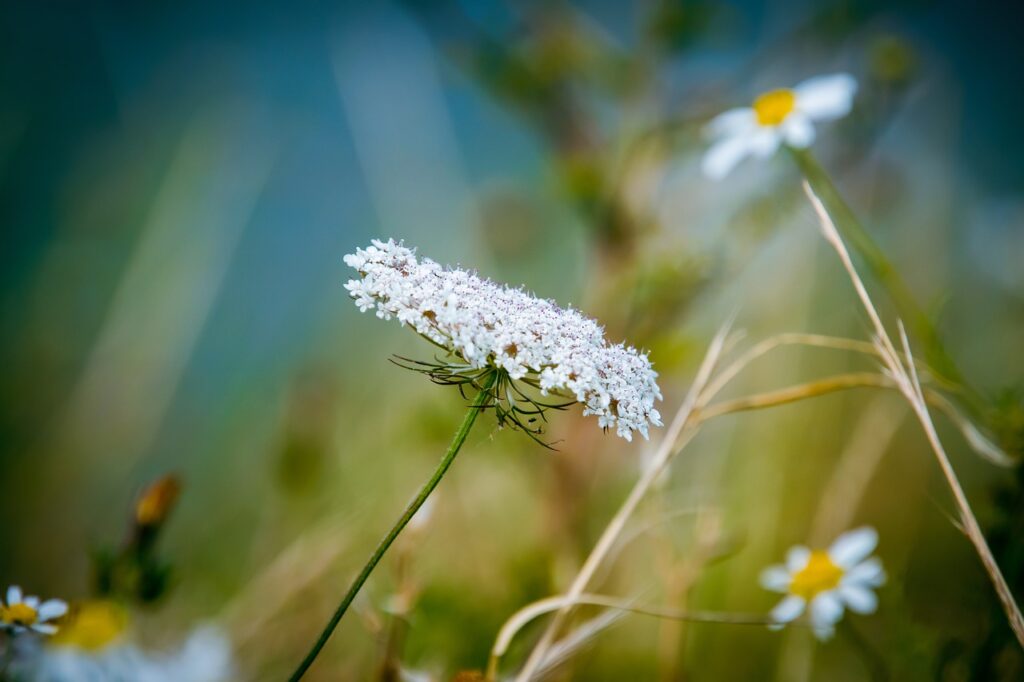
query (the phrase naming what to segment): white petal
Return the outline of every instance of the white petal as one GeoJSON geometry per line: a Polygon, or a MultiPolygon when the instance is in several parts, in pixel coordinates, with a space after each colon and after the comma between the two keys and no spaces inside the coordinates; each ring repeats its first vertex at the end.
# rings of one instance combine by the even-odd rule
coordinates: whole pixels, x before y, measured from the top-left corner
{"type": "Polygon", "coordinates": [[[873,613],[877,608],[877,598],[871,590],[857,585],[841,585],[838,590],[841,598],[851,610],[857,613],[864,614],[873,613]]]}
{"type": "Polygon", "coordinates": [[[67,613],[68,607],[66,603],[58,599],[50,599],[40,605],[38,613],[39,620],[45,621],[61,617],[67,613]]]}
{"type": "Polygon", "coordinates": [[[7,591],[6,598],[8,608],[9,607],[22,602],[22,592],[19,586],[10,586],[7,591]]]}
{"type": "Polygon", "coordinates": [[[760,582],[761,586],[768,590],[784,593],[787,591],[792,580],[791,574],[787,571],[785,567],[780,565],[775,565],[764,569],[760,575],[760,582]]]}
{"type": "Polygon", "coordinates": [[[45,624],[35,624],[29,627],[33,630],[42,634],[51,635],[55,634],[59,630],[56,626],[45,624]]]}
{"type": "Polygon", "coordinates": [[[811,554],[810,550],[806,546],[793,546],[787,553],[786,560],[786,566],[790,573],[797,573],[806,567],[811,554]]]}
{"type": "Polygon", "coordinates": [[[842,117],[849,113],[857,86],[856,80],[849,74],[842,73],[832,75],[815,77],[807,80],[793,88],[796,95],[796,108],[813,120],[830,120],[842,117]]]}
{"type": "Polygon", "coordinates": [[[806,604],[803,598],[793,595],[789,595],[780,601],[772,610],[770,614],[771,618],[777,623],[787,623],[792,621],[801,615],[804,611],[806,604]]]}
{"type": "Polygon", "coordinates": [[[813,625],[812,629],[816,637],[821,641],[826,641],[831,639],[834,634],[834,625],[813,625]]]}
{"type": "Polygon", "coordinates": [[[812,624],[815,628],[822,627],[830,627],[841,619],[844,611],[843,605],[835,591],[820,592],[811,602],[810,607],[810,617],[812,624]]]}
{"type": "Polygon", "coordinates": [[[885,584],[886,576],[880,560],[875,557],[871,557],[848,570],[842,579],[842,584],[851,584],[869,587],[878,587],[885,584]]]}
{"type": "Polygon", "coordinates": [[[39,598],[35,596],[29,596],[24,598],[23,603],[34,610],[38,608],[39,604],[39,598]]]}
{"type": "Polygon", "coordinates": [[[749,132],[756,127],[756,115],[753,109],[748,107],[729,109],[712,119],[704,128],[705,135],[713,138],[732,137],[749,132]]]}
{"type": "Polygon", "coordinates": [[[843,534],[833,542],[828,553],[831,560],[841,568],[850,569],[868,556],[876,548],[878,541],[878,534],[873,528],[865,526],[843,534]]]}
{"type": "Polygon", "coordinates": [[[782,134],[787,144],[793,147],[801,149],[808,147],[815,140],[815,131],[813,125],[808,117],[804,114],[800,112],[795,112],[788,116],[781,126],[782,134]]]}
{"type": "Polygon", "coordinates": [[[782,135],[779,129],[774,127],[760,127],[751,137],[748,143],[752,154],[759,158],[765,158],[770,156],[776,152],[782,143],[782,135]]]}
{"type": "Polygon", "coordinates": [[[701,165],[702,171],[706,177],[715,180],[721,180],[731,172],[733,168],[751,152],[750,137],[745,135],[724,138],[713,144],[704,154],[701,165]]]}

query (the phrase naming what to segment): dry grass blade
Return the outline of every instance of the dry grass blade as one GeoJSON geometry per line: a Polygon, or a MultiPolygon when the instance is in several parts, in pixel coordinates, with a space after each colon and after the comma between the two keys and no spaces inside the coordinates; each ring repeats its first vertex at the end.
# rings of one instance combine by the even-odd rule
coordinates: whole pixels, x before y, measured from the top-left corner
{"type": "Polygon", "coordinates": [[[635,484],[629,495],[605,529],[565,595],[565,603],[560,606],[516,679],[520,681],[529,680],[537,672],[576,600],[583,594],[598,568],[609,554],[638,505],[674,455],[689,440],[684,437],[682,443],[678,443],[695,411],[697,402],[708,382],[725,346],[729,327],[727,322],[718,332],[712,341],[688,393],[667,431],[649,465],[635,484]]]}
{"type": "MultiPolygon", "coordinates": [[[[971,542],[992,582],[1019,644],[1024,648],[1024,617],[991,551],[936,431],[913,362],[903,363],[897,350],[885,328],[871,299],[851,260],[850,255],[823,204],[805,181],[804,188],[817,215],[823,235],[837,253],[874,327],[876,345],[890,375],[910,405],[922,427],[950,488],[957,506],[963,531],[971,542]]],[[[908,340],[901,322],[899,326],[902,350],[906,357],[912,357],[908,340]]]]}
{"type": "MultiPolygon", "coordinates": [[[[571,600],[564,596],[550,597],[525,606],[508,619],[501,629],[492,649],[487,678],[491,680],[496,679],[498,663],[507,651],[516,634],[527,624],[542,615],[569,606],[586,605],[597,606],[620,612],[632,613],[678,621],[751,625],[766,625],[772,623],[769,615],[703,611],[690,611],[663,607],[638,605],[634,600],[625,600],[598,594],[582,594],[571,600]]],[[[552,647],[541,671],[552,666],[553,661],[561,658],[554,653],[556,648],[567,639],[552,647]]],[[[573,634],[585,633],[587,639],[594,634],[592,625],[579,628],[573,634]]],[[[567,641],[573,641],[577,637],[572,637],[567,641]]]]}

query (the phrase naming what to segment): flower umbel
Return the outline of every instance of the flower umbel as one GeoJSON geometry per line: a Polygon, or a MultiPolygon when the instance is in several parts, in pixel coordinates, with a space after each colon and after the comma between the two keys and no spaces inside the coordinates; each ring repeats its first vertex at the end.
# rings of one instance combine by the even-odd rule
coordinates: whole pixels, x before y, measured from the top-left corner
{"type": "Polygon", "coordinates": [[[748,156],[763,158],[770,156],[784,143],[795,148],[806,148],[815,140],[814,122],[832,120],[843,117],[850,111],[857,84],[854,78],[846,73],[810,78],[791,89],[778,89],[763,94],[756,98],[751,106],[731,109],[714,118],[707,127],[707,134],[715,140],[702,159],[702,171],[709,177],[716,180],[724,178],[735,166],[748,156]]]}
{"type": "Polygon", "coordinates": [[[857,613],[873,613],[877,606],[877,598],[872,590],[885,583],[885,574],[879,559],[869,556],[877,545],[878,535],[873,528],[863,527],[846,533],[835,540],[828,550],[811,550],[802,546],[792,547],[787,554],[786,564],[768,567],[761,575],[761,583],[764,588],[788,595],[771,611],[772,618],[780,625],[791,622],[809,609],[811,625],[818,638],[823,640],[831,637],[835,625],[842,617],[846,607],[857,613]]]}
{"type": "Polygon", "coordinates": [[[418,259],[414,250],[394,241],[373,241],[371,246],[346,256],[344,261],[362,276],[345,284],[361,311],[375,309],[378,318],[396,318],[445,351],[447,356],[432,363],[405,361],[408,367],[427,373],[438,383],[481,387],[483,377],[497,371],[497,380],[491,390],[499,423],[510,423],[533,435],[541,432],[536,419],[543,419],[546,408],[563,408],[575,402],[584,404],[584,415],[597,415],[601,428],[615,428],[618,435],[630,441],[635,430],[648,437],[648,425],[662,425],[654,402],[661,399],[655,373],[647,356],[626,345],[608,343],[599,324],[578,312],[536,297],[523,290],[502,286],[462,269],[444,267],[427,258],[418,259]],[[567,402],[549,404],[534,396],[553,395],[567,402]]]}
{"type": "Polygon", "coordinates": [[[40,634],[51,635],[56,633],[58,629],[51,621],[64,615],[67,611],[67,605],[63,600],[53,599],[42,602],[35,596],[24,596],[19,586],[10,586],[7,591],[5,603],[0,603],[0,627],[19,633],[31,630],[40,634]]]}

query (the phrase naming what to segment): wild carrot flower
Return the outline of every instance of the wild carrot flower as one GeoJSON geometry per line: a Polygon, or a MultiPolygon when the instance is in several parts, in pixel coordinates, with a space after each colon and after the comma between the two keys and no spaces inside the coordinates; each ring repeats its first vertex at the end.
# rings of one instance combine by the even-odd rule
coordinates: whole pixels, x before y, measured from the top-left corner
{"type": "Polygon", "coordinates": [[[19,633],[31,630],[40,634],[51,635],[55,634],[58,629],[51,621],[64,615],[67,611],[67,605],[64,601],[57,599],[51,599],[41,603],[36,596],[24,596],[19,586],[10,586],[7,591],[5,603],[0,603],[0,627],[19,633]]]}
{"type": "Polygon", "coordinates": [[[532,434],[541,432],[535,423],[548,407],[562,408],[576,401],[584,405],[584,415],[596,415],[601,428],[615,428],[618,435],[630,441],[635,430],[648,437],[648,425],[662,425],[654,402],[662,397],[648,356],[622,344],[609,344],[600,325],[578,312],[536,297],[522,289],[501,286],[463,269],[443,267],[429,258],[418,259],[414,250],[394,241],[373,241],[371,246],[346,256],[344,261],[361,275],[345,285],[361,311],[374,310],[381,319],[396,318],[445,351],[447,357],[435,363],[409,361],[412,368],[425,372],[438,383],[480,386],[485,375],[498,373],[492,391],[499,422],[508,422],[532,434]],[[543,396],[551,394],[569,401],[561,405],[544,403],[529,394],[531,389],[543,396]]]}
{"type": "Polygon", "coordinates": [[[808,608],[812,627],[818,638],[823,640],[831,637],[836,623],[842,618],[845,606],[860,614],[873,613],[877,606],[877,598],[872,590],[885,583],[885,575],[880,560],[874,557],[867,558],[877,545],[878,535],[873,528],[863,527],[840,535],[827,550],[812,550],[802,546],[792,547],[787,554],[786,564],[768,567],[761,575],[761,584],[765,589],[787,594],[772,611],[770,616],[780,625],[794,621],[808,608]]]}
{"type": "Polygon", "coordinates": [[[843,117],[850,111],[857,84],[852,76],[841,73],[808,79],[791,89],[777,89],[762,94],[755,99],[752,106],[731,109],[715,117],[706,128],[707,135],[715,140],[702,159],[702,169],[705,175],[716,180],[722,179],[747,156],[765,158],[771,155],[784,143],[792,147],[802,149],[808,147],[815,139],[814,122],[832,120],[843,117]]]}

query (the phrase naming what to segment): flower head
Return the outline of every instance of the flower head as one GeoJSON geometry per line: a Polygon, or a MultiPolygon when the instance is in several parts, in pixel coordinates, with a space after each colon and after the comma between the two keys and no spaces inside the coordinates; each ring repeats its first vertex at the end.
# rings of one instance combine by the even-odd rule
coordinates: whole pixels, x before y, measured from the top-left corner
{"type": "Polygon", "coordinates": [[[523,290],[502,286],[462,269],[444,267],[427,258],[418,259],[414,250],[393,241],[374,240],[371,246],[346,256],[344,261],[361,275],[345,285],[361,311],[375,309],[378,318],[397,319],[443,349],[450,358],[438,363],[412,363],[440,383],[481,385],[480,377],[497,371],[497,381],[492,390],[498,417],[534,434],[540,431],[532,425],[547,407],[566,407],[542,402],[527,394],[531,388],[543,396],[553,394],[584,405],[584,414],[597,416],[602,428],[615,428],[618,435],[630,441],[634,430],[647,437],[649,424],[662,425],[654,403],[661,398],[654,371],[646,355],[624,345],[607,343],[600,325],[573,309],[563,309],[550,300],[540,299],[523,290]]]}
{"type": "Polygon", "coordinates": [[[758,96],[750,107],[733,108],[715,117],[707,127],[707,134],[715,140],[702,159],[702,171],[709,177],[716,180],[724,178],[738,163],[748,156],[764,158],[774,153],[783,143],[796,148],[806,148],[815,140],[814,122],[831,120],[843,117],[850,111],[857,84],[852,76],[842,73],[808,79],[791,89],[777,89],[758,96]]]}
{"type": "Polygon", "coordinates": [[[53,599],[42,602],[35,596],[24,596],[19,586],[10,586],[7,591],[5,602],[0,603],[0,627],[19,633],[31,630],[40,634],[51,635],[57,633],[58,627],[50,622],[64,615],[67,611],[67,605],[63,600],[53,599]]]}
{"type": "Polygon", "coordinates": [[[234,666],[229,642],[220,630],[211,626],[203,626],[193,631],[183,645],[171,651],[153,651],[140,648],[131,638],[129,613],[117,602],[98,600],[76,604],[64,620],[59,634],[47,641],[47,645],[39,650],[33,658],[22,663],[25,678],[45,682],[73,682],[79,680],[145,680],[149,682],[222,682],[234,678],[234,666]]]}
{"type": "Polygon", "coordinates": [[[181,492],[181,481],[174,475],[165,475],[156,480],[147,487],[136,502],[135,511],[136,522],[139,526],[154,527],[162,524],[173,509],[181,492]]]}
{"type": "Polygon", "coordinates": [[[827,639],[832,635],[835,624],[841,619],[846,607],[857,613],[873,613],[877,606],[877,598],[872,590],[885,583],[885,574],[879,559],[869,556],[877,545],[878,535],[873,528],[863,527],[840,535],[827,550],[812,550],[802,546],[792,547],[787,554],[786,564],[768,567],[761,575],[761,584],[765,589],[787,594],[771,612],[772,620],[781,625],[794,620],[809,608],[811,625],[819,639],[827,639]]]}

